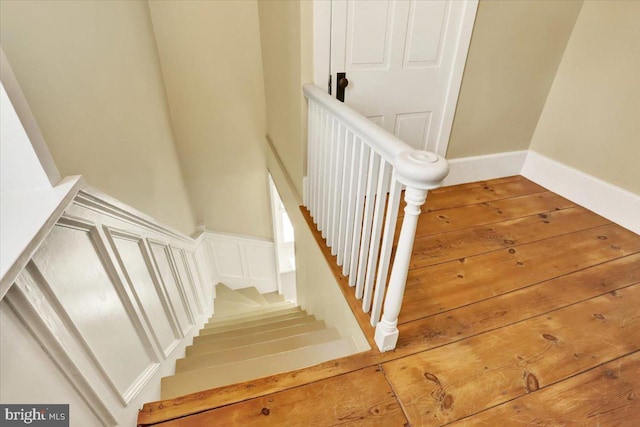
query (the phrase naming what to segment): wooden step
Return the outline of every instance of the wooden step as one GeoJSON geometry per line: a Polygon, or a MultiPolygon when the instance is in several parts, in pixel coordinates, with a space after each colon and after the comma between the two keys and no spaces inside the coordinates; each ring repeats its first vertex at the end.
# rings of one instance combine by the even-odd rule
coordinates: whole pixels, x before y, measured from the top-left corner
{"type": "Polygon", "coordinates": [[[261,305],[268,305],[269,303],[265,297],[254,287],[248,287],[246,288],[237,289],[236,291],[240,293],[246,297],[251,299],[261,305]]]}
{"type": "Polygon", "coordinates": [[[204,329],[217,332],[223,332],[229,330],[234,330],[241,329],[275,322],[307,316],[306,311],[294,311],[296,312],[282,314],[275,316],[269,316],[264,318],[239,322],[220,325],[215,323],[208,323],[204,325],[204,329]]]}
{"type": "Polygon", "coordinates": [[[194,338],[194,344],[186,348],[186,355],[188,356],[218,351],[238,347],[274,340],[282,338],[320,330],[325,328],[324,321],[315,321],[278,329],[256,334],[241,336],[236,336],[225,339],[217,339],[207,336],[194,338]]]}
{"type": "Polygon", "coordinates": [[[297,318],[284,320],[242,329],[238,329],[221,332],[215,330],[201,329],[198,338],[208,336],[216,337],[215,339],[227,338],[235,336],[251,335],[252,334],[260,333],[271,330],[315,321],[315,317],[313,315],[297,318]]]}
{"type": "Polygon", "coordinates": [[[182,373],[162,378],[161,383],[161,399],[168,399],[200,391],[270,375],[275,373],[299,369],[318,364],[325,361],[346,356],[358,352],[352,338],[341,338],[341,339],[307,347],[261,357],[182,373]]]}
{"type": "Polygon", "coordinates": [[[274,312],[283,309],[297,307],[292,303],[284,301],[283,302],[273,303],[269,305],[254,309],[249,311],[232,313],[219,313],[217,312],[208,320],[213,321],[221,320],[219,321],[228,320],[241,319],[241,318],[253,316],[258,314],[274,312]]]}
{"type": "Polygon", "coordinates": [[[257,307],[262,305],[250,298],[237,291],[230,288],[222,283],[218,283],[215,288],[216,292],[216,302],[230,302],[248,305],[248,306],[253,307],[257,307]]]}
{"type": "Polygon", "coordinates": [[[256,320],[264,319],[281,315],[302,312],[302,309],[298,307],[292,307],[290,308],[282,309],[275,311],[270,312],[244,316],[238,318],[225,320],[219,320],[214,316],[204,325],[209,326],[221,326],[256,320]]]}
{"type": "Polygon", "coordinates": [[[339,339],[340,337],[336,329],[331,328],[283,338],[215,352],[196,355],[191,355],[176,361],[176,373],[180,373],[198,369],[202,369],[219,365],[233,363],[242,360],[251,359],[292,350],[339,339]]]}
{"type": "Polygon", "coordinates": [[[285,301],[283,296],[278,294],[278,292],[270,292],[272,293],[268,293],[262,294],[265,299],[271,304],[285,301]]]}

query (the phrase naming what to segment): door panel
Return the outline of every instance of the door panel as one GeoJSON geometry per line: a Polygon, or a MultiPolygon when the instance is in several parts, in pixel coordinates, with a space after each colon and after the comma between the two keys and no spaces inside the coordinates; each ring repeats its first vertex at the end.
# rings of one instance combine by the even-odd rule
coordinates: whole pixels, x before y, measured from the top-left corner
{"type": "Polygon", "coordinates": [[[386,1],[332,0],[331,70],[334,80],[336,72],[346,72],[349,83],[345,92],[345,103],[414,147],[445,154],[453,116],[478,0],[463,1],[455,0],[392,0],[386,1]]]}

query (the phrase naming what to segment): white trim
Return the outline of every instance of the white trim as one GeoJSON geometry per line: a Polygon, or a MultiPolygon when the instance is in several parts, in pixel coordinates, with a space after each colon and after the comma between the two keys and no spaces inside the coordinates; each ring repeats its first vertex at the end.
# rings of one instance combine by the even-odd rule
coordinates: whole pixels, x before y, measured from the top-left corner
{"type": "Polygon", "coordinates": [[[109,399],[110,392],[105,393],[101,373],[97,372],[94,360],[88,361],[84,355],[84,350],[80,344],[76,332],[66,327],[65,322],[60,316],[61,309],[56,300],[51,299],[50,289],[43,292],[40,283],[25,271],[16,279],[16,283],[7,294],[4,300],[29,330],[32,336],[40,345],[86,402],[91,410],[105,427],[118,425],[117,420],[109,406],[121,402],[109,399]]]}
{"type": "Polygon", "coordinates": [[[511,176],[520,174],[523,166],[527,157],[527,150],[475,156],[448,160],[450,168],[449,174],[444,180],[444,185],[446,186],[485,180],[511,176]]]}
{"type": "Polygon", "coordinates": [[[434,152],[439,155],[444,157],[447,151],[455,113],[459,94],[461,88],[463,75],[470,44],[471,37],[473,30],[479,0],[466,0],[460,25],[461,29],[456,45],[454,49],[456,53],[447,85],[447,92],[444,103],[441,125],[437,128],[441,131],[436,140],[436,146],[434,152]]]}
{"type": "Polygon", "coordinates": [[[261,293],[273,292],[278,290],[277,272],[274,242],[269,240],[225,233],[206,231],[205,235],[211,251],[213,271],[216,283],[221,282],[232,289],[238,289],[253,286],[261,293]]]}
{"type": "Polygon", "coordinates": [[[640,235],[640,196],[569,166],[530,150],[521,173],[525,177],[550,190],[640,235]]]}
{"type": "MultiPolygon", "coordinates": [[[[308,177],[306,176],[304,176],[302,181],[303,199],[303,204],[306,206],[308,206],[308,177]]],[[[275,186],[275,183],[272,184],[275,186]]]]}
{"type": "Polygon", "coordinates": [[[314,70],[314,84],[326,91],[330,72],[330,52],[331,30],[331,1],[321,0],[313,0],[313,48],[314,70]]]}
{"type": "Polygon", "coordinates": [[[0,196],[0,226],[2,233],[0,240],[0,252],[1,256],[0,265],[0,301],[11,286],[18,275],[44,241],[50,230],[76,196],[83,183],[81,176],[71,176],[65,178],[60,184],[50,189],[35,190],[31,191],[3,192],[0,196]]]}

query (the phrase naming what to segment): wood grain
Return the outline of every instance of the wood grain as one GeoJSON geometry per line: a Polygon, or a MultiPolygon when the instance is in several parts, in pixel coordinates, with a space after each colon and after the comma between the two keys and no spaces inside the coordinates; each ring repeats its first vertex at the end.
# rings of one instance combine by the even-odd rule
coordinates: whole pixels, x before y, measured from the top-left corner
{"type": "Polygon", "coordinates": [[[406,426],[407,421],[380,367],[371,367],[362,370],[277,393],[264,397],[249,400],[236,405],[219,408],[189,417],[166,422],[158,425],[165,427],[200,427],[216,425],[225,426],[332,426],[339,425],[362,426],[406,426]]]}
{"type": "Polygon", "coordinates": [[[630,287],[541,316],[466,340],[383,364],[385,372],[399,398],[412,425],[440,425],[475,413],[547,386],[621,356],[640,350],[640,313],[637,308],[640,303],[640,284],[630,287]]]}
{"type": "Polygon", "coordinates": [[[581,207],[575,207],[558,211],[545,213],[502,222],[485,226],[481,226],[429,236],[416,238],[411,261],[411,268],[418,268],[475,255],[571,233],[611,223],[609,221],[581,207]]]}
{"type": "Polygon", "coordinates": [[[616,225],[607,225],[591,229],[502,250],[496,251],[409,271],[405,296],[399,322],[402,323],[500,295],[521,288],[640,251],[640,240],[635,234],[616,225]]]}
{"type": "Polygon", "coordinates": [[[445,190],[434,190],[429,193],[427,200],[423,208],[423,212],[431,212],[448,208],[475,204],[502,199],[547,191],[546,189],[522,177],[518,177],[510,180],[490,182],[486,182],[482,185],[477,185],[445,190]]]}
{"type": "MultiPolygon", "coordinates": [[[[461,230],[467,228],[495,223],[508,220],[575,207],[575,204],[553,193],[546,191],[546,192],[514,197],[488,202],[444,209],[436,212],[423,212],[420,216],[418,222],[416,236],[426,236],[450,231],[461,230]]],[[[396,239],[401,226],[401,221],[399,221],[396,228],[396,239]]]]}
{"type": "Polygon", "coordinates": [[[537,392],[532,393],[465,419],[449,424],[456,427],[471,426],[618,426],[637,427],[640,423],[640,353],[636,352],[603,365],[537,392]]]}

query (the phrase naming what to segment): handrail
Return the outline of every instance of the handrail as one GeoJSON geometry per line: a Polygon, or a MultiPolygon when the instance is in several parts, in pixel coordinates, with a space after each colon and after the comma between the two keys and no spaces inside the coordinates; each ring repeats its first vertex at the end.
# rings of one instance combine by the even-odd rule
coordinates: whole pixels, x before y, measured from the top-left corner
{"type": "Polygon", "coordinates": [[[303,91],[309,103],[307,183],[304,203],[343,270],[358,299],[363,299],[363,312],[371,312],[371,324],[376,327],[375,340],[381,352],[394,349],[398,338],[397,320],[402,302],[420,209],[426,198],[428,190],[439,187],[448,172],[448,162],[434,153],[414,149],[410,146],[312,84],[304,84],[303,91]],[[393,264],[390,265],[400,200],[403,188],[406,207],[393,264]],[[390,266],[391,272],[387,283],[390,266]]]}
{"type": "Polygon", "coordinates": [[[397,157],[406,152],[415,154],[403,154],[404,159],[399,171],[407,181],[411,181],[413,185],[426,187],[424,189],[436,188],[440,186],[442,181],[447,175],[449,170],[448,163],[444,158],[434,153],[415,149],[389,132],[374,123],[342,102],[332,97],[312,83],[306,83],[302,86],[305,96],[326,108],[337,118],[350,125],[351,129],[361,137],[367,139],[375,150],[381,155],[383,159],[395,165],[397,157]]]}

